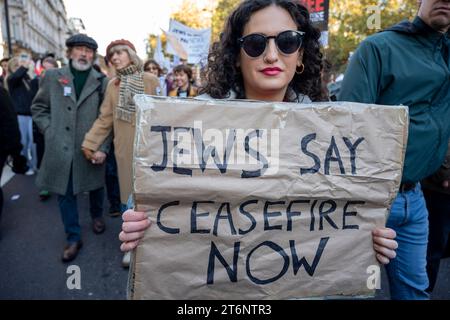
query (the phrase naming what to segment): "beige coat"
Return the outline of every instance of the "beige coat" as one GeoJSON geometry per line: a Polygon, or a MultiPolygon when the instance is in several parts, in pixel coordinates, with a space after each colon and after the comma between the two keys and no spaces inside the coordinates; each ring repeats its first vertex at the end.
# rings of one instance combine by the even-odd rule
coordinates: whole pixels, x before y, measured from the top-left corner
{"type": "MultiPolygon", "coordinates": [[[[105,98],[100,110],[100,115],[89,132],[86,134],[82,147],[95,151],[98,151],[103,142],[114,129],[114,140],[115,154],[117,162],[121,197],[121,203],[126,204],[132,192],[132,168],[133,150],[135,130],[135,120],[131,123],[121,120],[116,118],[116,110],[119,98],[119,90],[120,86],[119,81],[115,78],[110,81],[107,88],[105,98]]],[[[144,90],[145,94],[156,95],[159,84],[159,80],[154,76],[144,72],[144,90]]]]}

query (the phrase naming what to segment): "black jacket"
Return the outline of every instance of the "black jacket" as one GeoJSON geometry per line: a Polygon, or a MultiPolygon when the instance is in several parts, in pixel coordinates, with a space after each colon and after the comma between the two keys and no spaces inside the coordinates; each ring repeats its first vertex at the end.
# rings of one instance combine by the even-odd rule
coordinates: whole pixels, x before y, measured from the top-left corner
{"type": "Polygon", "coordinates": [[[10,155],[15,156],[20,154],[22,147],[20,139],[20,133],[18,125],[17,118],[16,114],[13,108],[13,105],[8,93],[4,88],[0,88],[0,155],[10,155]]]}
{"type": "Polygon", "coordinates": [[[32,80],[29,77],[27,73],[28,69],[24,67],[20,67],[17,71],[9,75],[7,79],[8,85],[8,89],[12,99],[15,111],[18,115],[31,116],[31,109],[32,102],[38,90],[39,84],[39,80],[36,78],[32,80]]]}

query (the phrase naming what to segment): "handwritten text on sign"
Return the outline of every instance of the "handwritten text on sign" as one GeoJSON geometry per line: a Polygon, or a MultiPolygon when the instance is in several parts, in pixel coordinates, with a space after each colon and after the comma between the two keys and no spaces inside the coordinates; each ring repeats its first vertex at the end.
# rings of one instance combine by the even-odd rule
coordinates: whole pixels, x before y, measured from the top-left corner
{"type": "Polygon", "coordinates": [[[135,146],[134,193],[137,209],[147,211],[154,223],[137,252],[134,270],[133,297],[137,299],[279,299],[316,296],[369,294],[367,268],[376,264],[371,233],[376,226],[383,226],[390,206],[400,183],[407,132],[407,112],[405,108],[348,104],[305,105],[240,102],[185,101],[138,96],[137,100],[140,110],[135,146]]]}

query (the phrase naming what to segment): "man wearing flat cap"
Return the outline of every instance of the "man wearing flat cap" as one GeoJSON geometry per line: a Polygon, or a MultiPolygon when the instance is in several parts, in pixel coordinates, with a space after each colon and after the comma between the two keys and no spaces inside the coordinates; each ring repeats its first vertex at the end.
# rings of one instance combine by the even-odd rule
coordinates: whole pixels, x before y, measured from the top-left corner
{"type": "Polygon", "coordinates": [[[92,68],[98,46],[95,40],[83,34],[77,34],[66,40],[67,56],[70,61],[69,65],[63,68],[47,71],[41,82],[40,88],[31,108],[34,120],[45,137],[46,149],[37,180],[37,185],[42,189],[48,190],[58,195],[58,202],[67,238],[67,242],[62,257],[63,262],[69,262],[75,259],[82,246],[81,233],[78,214],[77,201],[77,195],[89,191],[90,211],[94,233],[99,234],[105,232],[105,224],[103,219],[104,183],[105,172],[104,157],[108,150],[111,139],[106,139],[100,148],[98,154],[92,160],[87,161],[80,150],[85,135],[98,117],[101,104],[107,84],[107,78],[92,68]]]}

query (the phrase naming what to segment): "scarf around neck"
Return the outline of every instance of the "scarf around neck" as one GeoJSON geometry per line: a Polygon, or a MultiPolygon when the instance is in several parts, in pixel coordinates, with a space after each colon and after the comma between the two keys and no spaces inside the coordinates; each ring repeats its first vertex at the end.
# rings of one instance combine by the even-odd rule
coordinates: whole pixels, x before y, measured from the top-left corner
{"type": "Polygon", "coordinates": [[[140,70],[133,64],[121,70],[117,70],[117,76],[120,82],[119,96],[119,100],[116,114],[116,118],[127,122],[132,123],[135,118],[135,110],[136,112],[135,104],[133,99],[136,94],[144,94],[144,79],[143,81],[144,74],[143,70],[140,70]]]}

